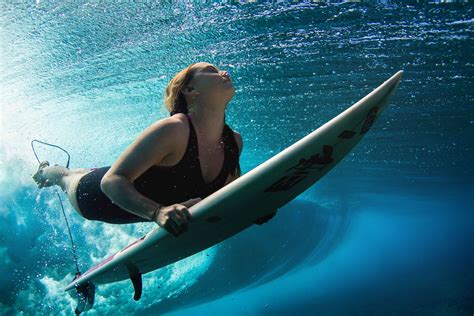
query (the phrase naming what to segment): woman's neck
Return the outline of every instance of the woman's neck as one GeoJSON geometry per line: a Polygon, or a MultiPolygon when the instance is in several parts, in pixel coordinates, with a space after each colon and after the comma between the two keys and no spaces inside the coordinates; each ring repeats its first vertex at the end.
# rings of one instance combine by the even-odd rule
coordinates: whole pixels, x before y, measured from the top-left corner
{"type": "Polygon", "coordinates": [[[192,120],[194,126],[201,139],[202,139],[207,143],[215,144],[220,143],[222,136],[224,125],[224,111],[219,109],[202,109],[205,107],[200,107],[188,113],[192,120]]]}

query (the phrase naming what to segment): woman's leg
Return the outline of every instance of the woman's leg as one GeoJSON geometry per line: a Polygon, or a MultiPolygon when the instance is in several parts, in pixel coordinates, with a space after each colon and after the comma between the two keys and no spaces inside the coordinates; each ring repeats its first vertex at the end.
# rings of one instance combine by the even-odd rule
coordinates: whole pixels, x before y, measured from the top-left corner
{"type": "Polygon", "coordinates": [[[39,188],[52,186],[56,185],[60,186],[62,190],[66,193],[70,202],[73,207],[78,213],[82,215],[79,208],[77,201],[76,192],[77,186],[81,178],[88,173],[92,171],[92,169],[85,168],[69,169],[65,167],[57,165],[51,166],[46,162],[42,162],[37,172],[32,178],[38,183],[39,188]]]}

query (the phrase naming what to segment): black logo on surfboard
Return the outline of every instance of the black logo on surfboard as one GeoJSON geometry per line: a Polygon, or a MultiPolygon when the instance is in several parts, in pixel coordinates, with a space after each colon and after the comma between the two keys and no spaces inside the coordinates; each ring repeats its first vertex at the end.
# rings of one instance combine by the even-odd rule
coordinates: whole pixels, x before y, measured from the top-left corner
{"type": "Polygon", "coordinates": [[[285,191],[292,187],[301,181],[309,174],[311,170],[316,170],[320,171],[323,169],[334,160],[331,156],[333,152],[333,147],[328,145],[323,145],[323,154],[321,155],[320,153],[313,155],[308,159],[303,158],[295,165],[286,171],[292,171],[292,175],[284,176],[271,185],[271,186],[264,190],[264,192],[270,192],[285,191]]]}
{"type": "Polygon", "coordinates": [[[374,106],[374,107],[370,109],[368,113],[362,128],[360,134],[363,134],[367,132],[372,126],[375,121],[377,114],[379,109],[378,106],[374,106]]]}

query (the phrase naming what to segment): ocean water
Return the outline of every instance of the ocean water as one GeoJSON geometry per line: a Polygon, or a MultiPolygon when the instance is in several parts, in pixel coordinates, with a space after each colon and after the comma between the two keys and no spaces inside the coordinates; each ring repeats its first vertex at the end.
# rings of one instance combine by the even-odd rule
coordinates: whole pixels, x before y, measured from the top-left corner
{"type": "MultiPolygon", "coordinates": [[[[226,110],[226,122],[241,134],[245,143],[240,163],[244,174],[320,126],[370,92],[398,70],[404,70],[402,81],[391,103],[357,147],[319,182],[279,210],[277,216],[263,226],[254,226],[212,248],[144,276],[144,294],[139,302],[132,301],[133,289],[129,281],[97,287],[95,307],[86,314],[160,315],[471,315],[474,311],[474,166],[474,106],[473,5],[466,1],[368,1],[364,2],[258,1],[209,2],[95,1],[0,1],[0,68],[1,118],[0,171],[0,315],[71,315],[76,301],[62,289],[74,278],[74,265],[67,231],[55,188],[38,189],[31,177],[38,165],[29,144],[34,138],[62,146],[71,153],[71,168],[110,166],[145,127],[169,115],[161,102],[165,86],[178,71],[195,61],[207,61],[229,71],[237,92],[226,110]]],[[[79,265],[82,272],[152,229],[155,223],[116,225],[84,220],[61,195],[77,247],[79,265]]],[[[58,149],[37,145],[39,157],[63,165],[67,157],[58,149]]]]}

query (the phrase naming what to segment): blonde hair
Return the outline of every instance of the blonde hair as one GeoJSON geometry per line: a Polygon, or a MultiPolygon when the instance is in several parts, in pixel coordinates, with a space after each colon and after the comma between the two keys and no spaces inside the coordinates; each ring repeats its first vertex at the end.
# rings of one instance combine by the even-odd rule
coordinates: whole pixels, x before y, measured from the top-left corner
{"type": "Polygon", "coordinates": [[[197,69],[193,66],[198,63],[193,63],[179,72],[170,80],[165,90],[164,99],[164,104],[167,109],[171,115],[178,113],[188,113],[188,105],[183,94],[181,93],[184,87],[190,82],[194,75],[197,69]]]}

